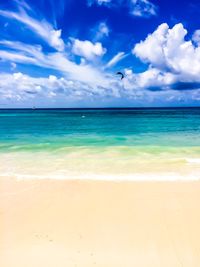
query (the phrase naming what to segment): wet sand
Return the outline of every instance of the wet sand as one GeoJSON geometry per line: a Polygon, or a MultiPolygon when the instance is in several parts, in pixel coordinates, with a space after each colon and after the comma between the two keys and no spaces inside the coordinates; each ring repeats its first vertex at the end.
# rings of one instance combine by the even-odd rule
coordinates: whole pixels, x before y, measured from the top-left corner
{"type": "Polygon", "coordinates": [[[88,267],[92,266],[107,267],[118,266],[129,267],[200,267],[200,182],[111,182],[40,180],[19,181],[1,178],[0,185],[0,267],[7,267],[76,267],[88,267]]]}

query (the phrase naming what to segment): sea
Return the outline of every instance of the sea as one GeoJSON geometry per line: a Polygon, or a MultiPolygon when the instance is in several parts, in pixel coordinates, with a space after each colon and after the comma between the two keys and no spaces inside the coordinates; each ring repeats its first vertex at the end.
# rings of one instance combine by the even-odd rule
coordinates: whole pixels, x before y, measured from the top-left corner
{"type": "Polygon", "coordinates": [[[200,108],[115,108],[111,109],[0,109],[0,177],[7,177],[21,179],[68,179],[103,180],[128,181],[174,181],[181,180],[188,181],[200,179],[200,108]]]}

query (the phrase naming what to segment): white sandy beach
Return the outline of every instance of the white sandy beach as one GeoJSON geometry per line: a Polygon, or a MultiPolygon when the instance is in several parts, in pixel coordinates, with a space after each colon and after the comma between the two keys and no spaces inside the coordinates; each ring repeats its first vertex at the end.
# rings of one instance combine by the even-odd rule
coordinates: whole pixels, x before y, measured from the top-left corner
{"type": "Polygon", "coordinates": [[[47,267],[103,266],[172,267],[200,267],[200,262],[200,182],[111,182],[40,180],[19,181],[1,178],[0,187],[0,266],[5,267],[47,267]]]}

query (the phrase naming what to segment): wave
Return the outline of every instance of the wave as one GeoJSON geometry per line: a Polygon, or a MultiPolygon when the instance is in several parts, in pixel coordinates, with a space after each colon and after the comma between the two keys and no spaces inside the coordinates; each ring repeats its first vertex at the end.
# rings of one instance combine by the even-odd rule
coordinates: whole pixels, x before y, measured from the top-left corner
{"type": "Polygon", "coordinates": [[[160,174],[156,173],[152,174],[142,174],[120,175],[116,175],[118,174],[112,175],[100,175],[94,174],[76,175],[72,174],[66,175],[50,175],[52,174],[44,175],[35,175],[15,173],[3,173],[5,174],[0,174],[0,177],[7,178],[13,178],[20,181],[21,180],[33,180],[37,179],[54,180],[70,180],[68,181],[75,180],[96,181],[105,181],[126,182],[166,182],[187,181],[199,181],[200,179],[200,174],[181,175],[176,173],[165,173],[160,174]]]}

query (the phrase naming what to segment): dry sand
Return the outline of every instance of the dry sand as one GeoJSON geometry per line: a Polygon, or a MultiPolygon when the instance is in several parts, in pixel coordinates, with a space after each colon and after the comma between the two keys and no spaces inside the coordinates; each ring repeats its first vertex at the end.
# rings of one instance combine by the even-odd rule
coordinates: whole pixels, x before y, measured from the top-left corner
{"type": "Polygon", "coordinates": [[[46,180],[20,181],[1,179],[0,186],[0,267],[7,267],[89,267],[93,266],[110,267],[118,266],[125,267],[200,267],[200,182],[132,182],[126,183],[83,181],[66,181],[46,180]]]}

